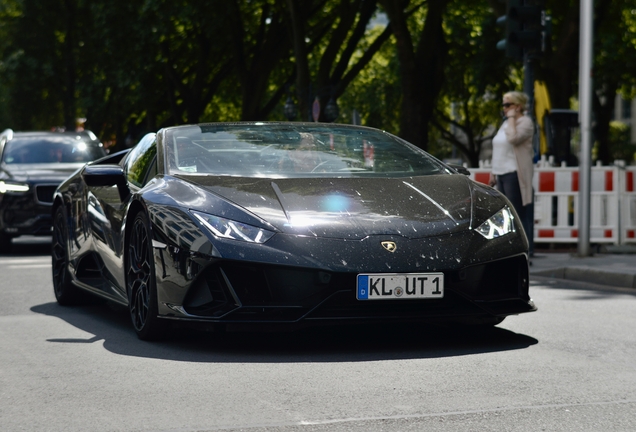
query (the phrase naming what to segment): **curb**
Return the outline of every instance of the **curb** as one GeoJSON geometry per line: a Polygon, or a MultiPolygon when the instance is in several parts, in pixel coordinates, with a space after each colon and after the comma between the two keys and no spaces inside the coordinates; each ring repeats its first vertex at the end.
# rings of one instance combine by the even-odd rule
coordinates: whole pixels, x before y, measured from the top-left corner
{"type": "Polygon", "coordinates": [[[600,247],[599,254],[636,254],[636,245],[631,244],[629,245],[605,245],[600,247]]]}
{"type": "Polygon", "coordinates": [[[532,272],[530,276],[534,275],[538,276],[584,282],[602,285],[626,288],[636,288],[636,274],[611,272],[588,268],[580,267],[562,267],[546,270],[532,272]]]}

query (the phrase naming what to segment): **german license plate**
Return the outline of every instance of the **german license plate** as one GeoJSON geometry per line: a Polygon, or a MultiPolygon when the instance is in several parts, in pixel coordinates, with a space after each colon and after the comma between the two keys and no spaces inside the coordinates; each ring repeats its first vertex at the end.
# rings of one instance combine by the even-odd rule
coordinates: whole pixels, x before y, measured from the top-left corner
{"type": "Polygon", "coordinates": [[[383,273],[381,274],[359,274],[357,277],[357,289],[356,296],[358,300],[402,300],[428,298],[443,298],[444,294],[444,273],[383,273]]]}

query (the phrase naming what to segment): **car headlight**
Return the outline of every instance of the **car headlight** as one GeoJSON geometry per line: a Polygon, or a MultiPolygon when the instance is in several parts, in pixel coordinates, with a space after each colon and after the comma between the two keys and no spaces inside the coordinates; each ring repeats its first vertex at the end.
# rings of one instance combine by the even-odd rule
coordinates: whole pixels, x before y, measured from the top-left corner
{"type": "Polygon", "coordinates": [[[478,227],[475,230],[487,239],[494,239],[515,231],[514,220],[514,216],[511,210],[507,205],[495,214],[478,227]]]}
{"type": "Polygon", "coordinates": [[[16,183],[1,181],[0,179],[0,193],[15,192],[28,192],[30,188],[28,184],[24,183],[16,183]]]}
{"type": "Polygon", "coordinates": [[[250,225],[212,215],[191,210],[191,212],[215,237],[227,239],[231,239],[261,244],[264,243],[272,237],[275,233],[270,231],[250,225]]]}

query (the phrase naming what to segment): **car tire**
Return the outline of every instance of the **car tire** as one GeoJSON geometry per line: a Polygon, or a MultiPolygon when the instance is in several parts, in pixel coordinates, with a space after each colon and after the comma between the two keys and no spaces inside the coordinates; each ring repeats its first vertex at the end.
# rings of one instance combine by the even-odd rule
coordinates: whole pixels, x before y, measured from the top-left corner
{"type": "Polygon", "coordinates": [[[166,322],[158,317],[158,308],[155,270],[149,224],[146,214],[140,211],[134,219],[127,244],[126,257],[126,282],[129,299],[129,310],[132,322],[138,337],[142,340],[158,340],[164,338],[167,328],[166,322]]]}
{"type": "Polygon", "coordinates": [[[68,269],[69,258],[68,251],[68,240],[66,220],[66,215],[63,207],[59,206],[55,211],[53,219],[52,248],[51,246],[52,266],[52,277],[55,297],[58,303],[63,306],[76,305],[80,303],[86,298],[79,288],[72,284],[72,277],[68,269]]]}
{"type": "Polygon", "coordinates": [[[3,232],[0,232],[0,254],[7,254],[11,252],[12,245],[11,236],[3,232]]]}

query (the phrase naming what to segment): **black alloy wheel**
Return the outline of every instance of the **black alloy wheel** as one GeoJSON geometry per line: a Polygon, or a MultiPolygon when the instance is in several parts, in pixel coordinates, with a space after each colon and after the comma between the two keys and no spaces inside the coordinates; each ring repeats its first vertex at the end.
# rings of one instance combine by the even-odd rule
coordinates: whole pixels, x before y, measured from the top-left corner
{"type": "Polygon", "coordinates": [[[84,299],[83,293],[77,287],[72,284],[71,277],[68,268],[69,259],[68,254],[68,241],[66,219],[66,215],[63,207],[59,206],[55,212],[53,222],[52,247],[51,251],[52,259],[52,277],[55,297],[59,304],[64,306],[78,304],[84,299]]]}
{"type": "Polygon", "coordinates": [[[139,338],[143,340],[159,340],[165,335],[166,323],[158,317],[156,281],[149,225],[145,214],[141,211],[134,219],[127,247],[126,268],[126,281],[129,300],[129,309],[133,325],[139,338]]]}

